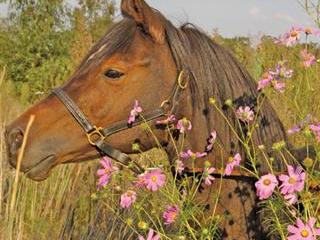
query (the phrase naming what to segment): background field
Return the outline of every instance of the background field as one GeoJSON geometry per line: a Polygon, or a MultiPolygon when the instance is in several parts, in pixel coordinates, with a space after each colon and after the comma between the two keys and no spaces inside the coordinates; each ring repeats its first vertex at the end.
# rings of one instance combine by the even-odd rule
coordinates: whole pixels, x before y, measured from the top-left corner
{"type": "MultiPolygon", "coordinates": [[[[31,4],[26,1],[13,1],[9,18],[2,21],[0,27],[0,65],[1,69],[0,88],[0,133],[2,137],[5,125],[12,119],[33,103],[44,97],[55,86],[59,85],[70,76],[91,46],[101,37],[113,20],[115,9],[114,5],[109,1],[83,1],[79,8],[71,9],[60,0],[31,4]]],[[[109,213],[105,211],[103,205],[92,197],[92,193],[96,190],[95,182],[96,161],[74,165],[66,165],[57,167],[46,181],[38,183],[29,180],[22,176],[18,183],[15,205],[10,209],[12,202],[12,192],[15,172],[7,163],[5,145],[1,136],[0,141],[0,239],[71,239],[88,239],[94,234],[96,239],[123,239],[125,234],[131,235],[129,230],[120,222],[108,217],[109,213]]],[[[279,60],[287,60],[290,68],[294,69],[294,77],[289,80],[286,92],[280,95],[272,92],[266,92],[269,98],[286,127],[289,128],[310,113],[320,119],[320,78],[320,65],[318,64],[309,69],[307,75],[301,63],[300,52],[305,46],[301,45],[291,48],[275,45],[273,37],[263,36],[258,46],[252,46],[249,39],[245,37],[225,39],[217,33],[210,33],[213,39],[229,48],[254,77],[258,81],[264,71],[275,66],[279,60]]],[[[308,48],[320,59],[320,50],[316,44],[309,44],[308,48]]],[[[296,137],[290,139],[296,146],[303,145],[302,140],[296,137]]]]}

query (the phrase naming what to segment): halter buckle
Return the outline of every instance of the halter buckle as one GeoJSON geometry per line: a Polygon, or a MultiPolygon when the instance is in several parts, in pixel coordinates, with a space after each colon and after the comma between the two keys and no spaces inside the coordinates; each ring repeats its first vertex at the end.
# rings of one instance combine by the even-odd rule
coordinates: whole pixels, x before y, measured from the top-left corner
{"type": "Polygon", "coordinates": [[[86,134],[89,142],[91,145],[96,146],[98,142],[103,141],[104,141],[106,137],[105,137],[103,133],[103,129],[104,128],[100,127],[93,126],[93,129],[89,132],[86,134]]]}

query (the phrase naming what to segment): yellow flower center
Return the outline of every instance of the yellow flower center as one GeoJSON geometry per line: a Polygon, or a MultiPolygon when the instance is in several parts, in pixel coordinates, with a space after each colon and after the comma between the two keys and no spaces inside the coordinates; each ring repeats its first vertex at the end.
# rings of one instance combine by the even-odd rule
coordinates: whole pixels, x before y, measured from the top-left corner
{"type": "Polygon", "coordinates": [[[309,232],[305,229],[303,229],[300,234],[301,234],[301,236],[305,238],[309,236],[309,232]]]}
{"type": "Polygon", "coordinates": [[[151,179],[151,181],[155,183],[156,181],[157,183],[157,176],[152,176],[151,179]]]}
{"type": "Polygon", "coordinates": [[[290,177],[288,181],[289,184],[293,184],[292,185],[296,183],[296,178],[292,177],[290,177]]]}
{"type": "Polygon", "coordinates": [[[271,184],[271,180],[269,179],[265,179],[263,182],[263,184],[267,186],[271,184]]]}
{"type": "Polygon", "coordinates": [[[229,157],[228,159],[228,163],[234,162],[233,161],[233,157],[229,157]]]}
{"type": "Polygon", "coordinates": [[[104,173],[105,171],[105,174],[109,175],[108,174],[110,173],[110,169],[105,169],[104,173]]]}
{"type": "Polygon", "coordinates": [[[297,37],[298,36],[298,32],[296,31],[292,31],[290,34],[291,37],[297,37]]]}
{"type": "Polygon", "coordinates": [[[127,196],[130,197],[133,195],[132,192],[127,192],[127,196]]]}
{"type": "Polygon", "coordinates": [[[306,34],[311,34],[312,33],[312,29],[310,28],[306,28],[305,31],[306,34]]]}
{"type": "Polygon", "coordinates": [[[269,72],[268,74],[267,72],[263,74],[263,78],[267,79],[269,76],[269,72]]]}
{"type": "Polygon", "coordinates": [[[174,219],[177,217],[177,213],[175,212],[171,212],[171,218],[174,219]]]}

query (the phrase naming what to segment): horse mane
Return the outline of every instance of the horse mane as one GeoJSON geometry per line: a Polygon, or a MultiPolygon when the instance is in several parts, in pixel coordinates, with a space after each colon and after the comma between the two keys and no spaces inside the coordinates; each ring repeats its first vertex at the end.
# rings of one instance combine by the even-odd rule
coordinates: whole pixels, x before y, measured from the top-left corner
{"type": "MultiPolygon", "coordinates": [[[[188,23],[183,25],[179,28],[174,27],[169,21],[165,19],[167,39],[169,45],[178,70],[188,69],[189,73],[191,98],[194,110],[194,115],[199,114],[205,114],[206,126],[208,134],[214,129],[217,131],[220,143],[220,147],[215,147],[214,152],[219,155],[216,159],[220,158],[225,159],[239,151],[244,157],[245,155],[243,147],[225,120],[217,110],[209,104],[209,98],[213,96],[218,107],[222,109],[229,122],[238,133],[239,136],[246,133],[245,125],[241,125],[241,130],[234,111],[238,106],[249,106],[258,115],[256,124],[259,125],[252,135],[252,142],[257,150],[258,145],[264,145],[266,150],[266,156],[273,157],[277,160],[273,162],[274,168],[279,171],[283,171],[285,167],[282,162],[272,149],[273,144],[282,141],[287,141],[286,132],[283,125],[268,99],[261,100],[264,96],[260,94],[260,102],[256,83],[250,75],[227,49],[216,43],[203,32],[193,25],[188,23]],[[225,101],[229,99],[233,100],[233,110],[229,107],[225,106],[225,101]],[[225,149],[221,154],[221,145],[225,149]]],[[[269,167],[265,160],[258,163],[260,171],[267,172],[269,167]]]]}
{"type": "MultiPolygon", "coordinates": [[[[204,114],[206,118],[206,126],[208,135],[213,128],[218,132],[218,138],[222,146],[225,147],[223,156],[218,157],[226,158],[236,152],[244,153],[243,148],[226,122],[216,110],[209,103],[209,97],[215,98],[218,107],[222,108],[231,125],[232,125],[240,135],[241,133],[234,111],[224,106],[225,101],[229,99],[233,100],[235,108],[239,106],[249,106],[257,112],[258,93],[256,83],[250,75],[232,55],[229,51],[216,43],[203,32],[193,25],[188,23],[177,28],[169,21],[158,12],[157,12],[165,28],[167,42],[171,50],[178,72],[182,70],[188,69],[189,78],[190,84],[189,84],[194,114],[204,114]]],[[[104,37],[94,46],[81,64],[78,71],[84,73],[89,70],[92,64],[99,64],[101,60],[117,52],[125,51],[130,45],[137,30],[137,26],[132,19],[125,18],[119,22],[112,25],[109,29],[104,37]]],[[[259,126],[252,136],[253,143],[256,147],[259,145],[265,145],[269,155],[273,155],[271,148],[273,144],[279,141],[286,140],[286,134],[283,125],[268,100],[266,98],[259,112],[258,122],[259,126]]],[[[274,161],[275,169],[282,170],[284,166],[278,161],[274,161]]],[[[261,171],[266,171],[268,167],[264,164],[261,164],[261,171]]],[[[221,149],[214,149],[214,151],[221,152],[221,149]]]]}

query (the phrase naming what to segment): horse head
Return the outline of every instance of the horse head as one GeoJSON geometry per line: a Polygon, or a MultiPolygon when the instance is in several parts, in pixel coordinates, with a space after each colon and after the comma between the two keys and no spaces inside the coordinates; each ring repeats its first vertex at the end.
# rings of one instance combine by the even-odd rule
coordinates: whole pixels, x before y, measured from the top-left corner
{"type": "MultiPolygon", "coordinates": [[[[161,14],[151,8],[143,1],[122,0],[121,9],[124,19],[110,28],[102,39],[94,46],[75,72],[61,89],[71,98],[93,125],[105,127],[126,119],[136,99],[140,102],[145,112],[160,108],[161,103],[171,95],[178,75],[177,68],[173,58],[166,38],[165,25],[170,23],[161,14]]],[[[62,163],[68,163],[97,158],[99,154],[94,146],[90,145],[84,132],[55,94],[50,94],[49,96],[29,109],[7,127],[6,136],[9,152],[9,158],[11,165],[15,167],[17,163],[17,156],[23,140],[26,126],[30,116],[34,114],[35,120],[29,133],[21,167],[21,171],[26,172],[27,176],[35,180],[42,180],[46,178],[53,167],[62,163]]],[[[120,132],[105,139],[107,143],[126,153],[130,153],[132,142],[139,141],[146,151],[155,145],[153,139],[148,136],[138,127],[133,127],[125,131],[120,132]]],[[[155,131],[157,138],[162,139],[163,131],[155,131]]]]}

